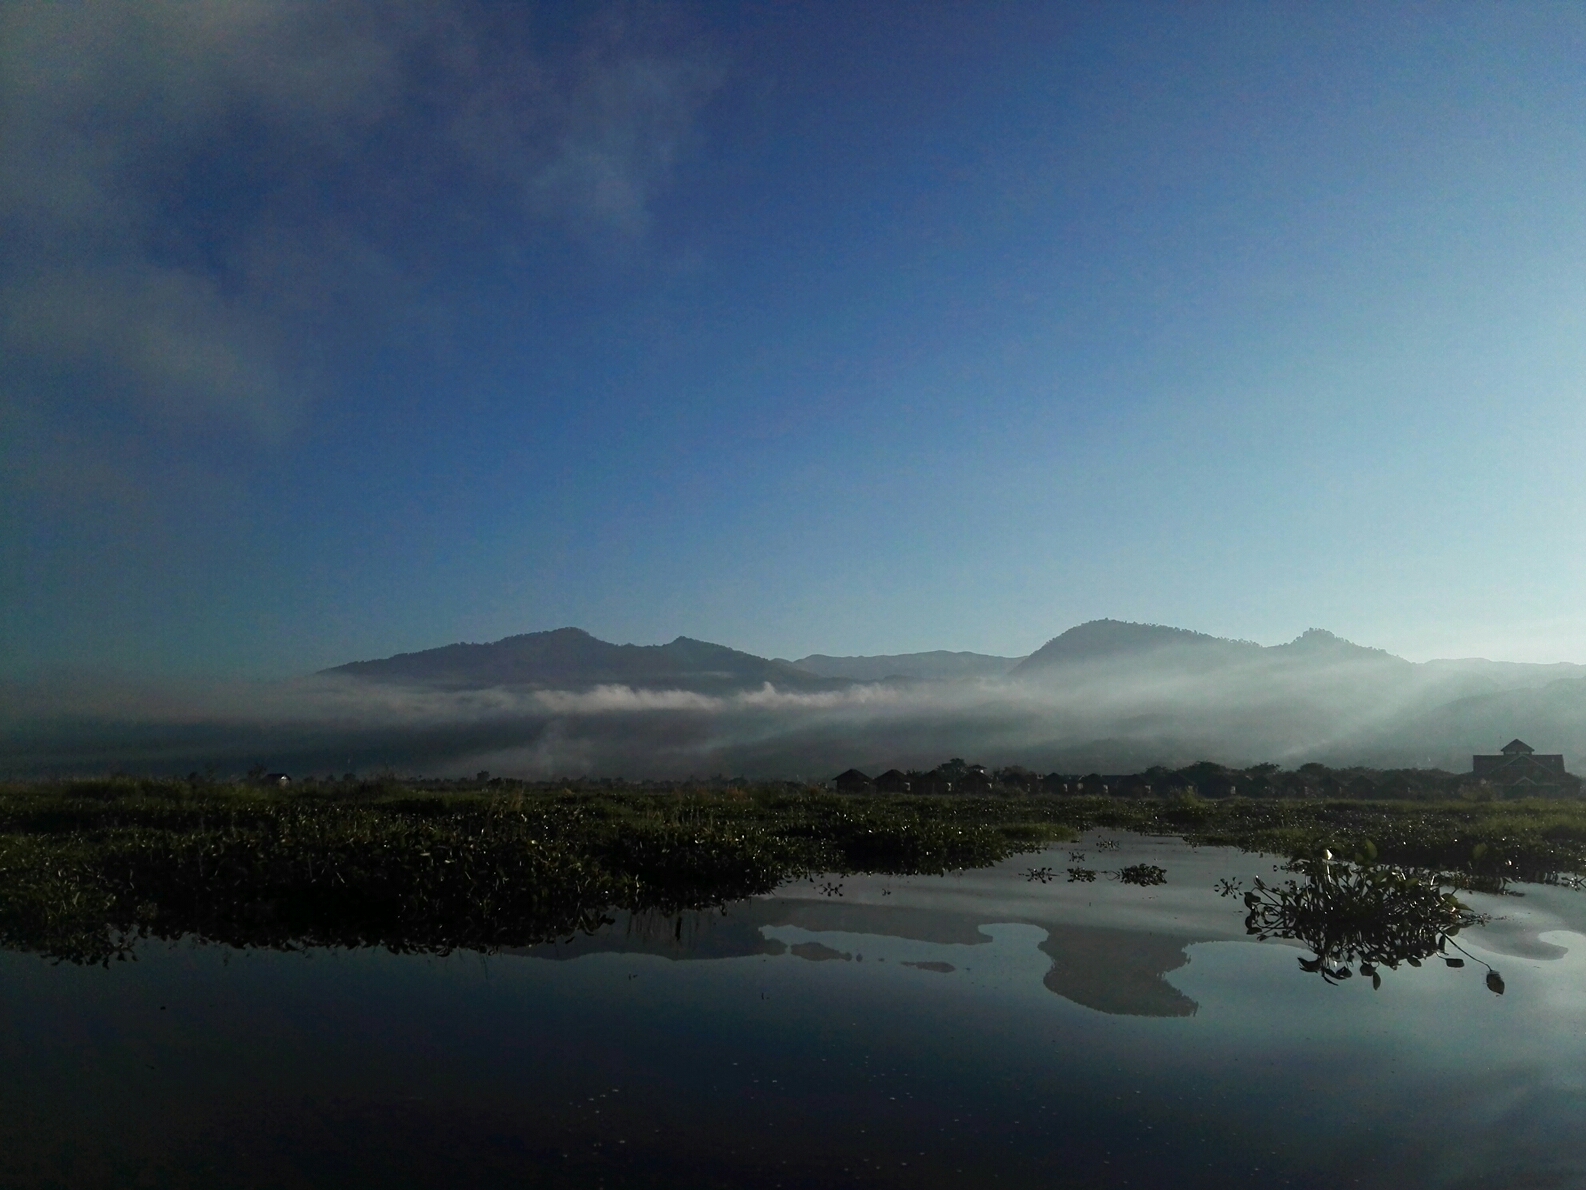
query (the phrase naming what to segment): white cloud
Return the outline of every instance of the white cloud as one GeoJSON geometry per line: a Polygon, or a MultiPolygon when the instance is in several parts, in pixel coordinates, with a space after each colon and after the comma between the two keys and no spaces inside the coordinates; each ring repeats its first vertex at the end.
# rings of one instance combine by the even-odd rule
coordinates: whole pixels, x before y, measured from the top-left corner
{"type": "Polygon", "coordinates": [[[11,363],[0,383],[0,401],[47,409],[66,391],[76,400],[114,401],[180,424],[214,419],[269,438],[289,429],[307,405],[317,361],[304,345],[321,342],[327,328],[399,320],[447,257],[428,246],[457,231],[510,237],[512,219],[532,218],[625,238],[639,234],[715,81],[707,53],[661,29],[642,9],[611,10],[565,50],[539,44],[527,10],[493,10],[461,0],[93,0],[70,4],[25,0],[0,8],[0,233],[0,345],[11,363]]]}
{"type": "Polygon", "coordinates": [[[540,691],[532,695],[534,704],[552,714],[578,715],[677,710],[716,712],[724,708],[722,699],[683,690],[637,690],[624,685],[602,685],[586,692],[562,691],[540,691]]]}

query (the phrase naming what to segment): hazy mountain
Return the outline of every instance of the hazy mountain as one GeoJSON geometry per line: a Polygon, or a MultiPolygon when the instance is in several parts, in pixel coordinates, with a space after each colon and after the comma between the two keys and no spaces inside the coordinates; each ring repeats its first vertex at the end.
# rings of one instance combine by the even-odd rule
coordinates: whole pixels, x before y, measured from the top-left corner
{"type": "Polygon", "coordinates": [[[1385,663],[1401,667],[1413,664],[1382,649],[1355,644],[1322,629],[1311,628],[1291,642],[1265,648],[1267,653],[1311,661],[1322,660],[1333,662],[1341,660],[1377,664],[1385,663]]]}
{"type": "Polygon", "coordinates": [[[1500,663],[1474,659],[1414,663],[1315,629],[1283,645],[1263,646],[1170,627],[1102,620],[1071,628],[1025,659],[942,652],[895,656],[773,660],[685,637],[657,646],[615,645],[572,628],[354,662],[299,681],[180,689],[171,684],[90,682],[0,687],[0,773],[203,769],[242,771],[254,763],[303,772],[390,766],[404,771],[663,776],[732,772],[758,776],[829,776],[846,768],[932,767],[952,755],[991,765],[1020,764],[1044,772],[1119,772],[1194,762],[1424,766],[1466,771],[1472,752],[1490,752],[1516,736],[1543,752],[1563,752],[1572,771],[1586,771],[1586,666],[1500,663]]]}
{"type": "Polygon", "coordinates": [[[1207,758],[1233,763],[1321,761],[1467,768],[1470,752],[1491,750],[1517,734],[1543,750],[1586,751],[1586,732],[1568,729],[1569,701],[1551,687],[1561,669],[1474,661],[1419,664],[1314,629],[1283,645],[1265,646],[1172,627],[1101,620],[1073,627],[1024,659],[947,652],[869,657],[814,656],[779,662],[684,638],[662,647],[616,646],[572,629],[511,638],[493,645],[455,646],[329,671],[450,691],[508,687],[547,691],[621,685],[656,692],[650,701],[541,701],[493,721],[492,769],[551,762],[629,772],[675,771],[684,765],[767,773],[859,767],[928,766],[953,753],[1050,771],[1119,771],[1207,758]],[[728,699],[709,707],[655,702],[667,690],[703,692],[728,699]],[[555,719],[548,737],[532,726],[536,715],[555,719]],[[540,740],[530,749],[509,743],[516,736],[540,740]],[[802,696],[816,688],[829,693],[813,703],[802,696]],[[757,696],[769,682],[777,697],[757,696]]]}
{"type": "Polygon", "coordinates": [[[416,685],[456,690],[496,687],[583,690],[599,685],[623,685],[638,689],[674,689],[713,694],[760,689],[767,683],[784,690],[831,690],[847,685],[842,680],[820,677],[784,661],[770,660],[712,643],[680,637],[662,646],[618,645],[599,640],[583,630],[571,628],[513,636],[488,644],[457,644],[375,660],[345,664],[322,672],[388,684],[416,685]]]}
{"type": "Polygon", "coordinates": [[[903,655],[837,656],[813,654],[789,663],[816,676],[871,682],[895,678],[922,680],[943,680],[1005,677],[1024,658],[937,650],[903,655]]]}
{"type": "Polygon", "coordinates": [[[1050,640],[1012,670],[1010,676],[1018,679],[1039,678],[1078,666],[1140,664],[1162,669],[1214,670],[1279,662],[1314,668],[1348,663],[1407,668],[1413,664],[1379,649],[1360,646],[1320,629],[1311,629],[1292,642],[1276,646],[1262,646],[1253,642],[1221,638],[1180,628],[1099,619],[1079,625],[1050,640]]]}
{"type": "Polygon", "coordinates": [[[1211,664],[1248,656],[1261,649],[1259,645],[1220,638],[1184,629],[1103,619],[1089,622],[1070,629],[1049,641],[1013,669],[1012,676],[1022,678],[1040,675],[1059,668],[1098,662],[1114,663],[1121,660],[1152,656],[1160,661],[1165,655],[1211,664]]]}
{"type": "Polygon", "coordinates": [[[1441,688],[1452,698],[1462,695],[1472,696],[1512,689],[1535,689],[1561,680],[1586,678],[1586,665],[1567,663],[1528,663],[1500,662],[1479,658],[1441,659],[1425,662],[1418,667],[1437,679],[1441,688]]]}
{"type": "Polygon", "coordinates": [[[1462,757],[1468,768],[1468,753],[1492,753],[1511,738],[1520,738],[1542,752],[1563,752],[1573,765],[1586,756],[1586,678],[1571,678],[1452,699],[1388,725],[1378,739],[1361,739],[1359,749],[1364,758],[1402,754],[1406,747],[1418,744],[1426,754],[1462,757]]]}

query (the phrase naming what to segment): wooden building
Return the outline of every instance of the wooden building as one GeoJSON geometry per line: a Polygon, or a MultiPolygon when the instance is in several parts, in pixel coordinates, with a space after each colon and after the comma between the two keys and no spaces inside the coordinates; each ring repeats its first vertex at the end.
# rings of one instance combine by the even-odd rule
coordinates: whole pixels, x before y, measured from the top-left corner
{"type": "Polygon", "coordinates": [[[1580,792],[1580,779],[1566,771],[1563,754],[1539,754],[1521,740],[1514,738],[1495,755],[1472,755],[1472,776],[1476,781],[1500,787],[1510,796],[1555,796],[1574,795],[1580,792]]]}
{"type": "Polygon", "coordinates": [[[874,786],[877,792],[884,793],[898,794],[909,793],[911,789],[911,782],[907,775],[893,767],[875,778],[874,786]]]}
{"type": "Polygon", "coordinates": [[[834,786],[838,792],[847,793],[864,793],[873,791],[875,785],[868,776],[855,768],[851,768],[837,776],[834,780],[834,786]]]}

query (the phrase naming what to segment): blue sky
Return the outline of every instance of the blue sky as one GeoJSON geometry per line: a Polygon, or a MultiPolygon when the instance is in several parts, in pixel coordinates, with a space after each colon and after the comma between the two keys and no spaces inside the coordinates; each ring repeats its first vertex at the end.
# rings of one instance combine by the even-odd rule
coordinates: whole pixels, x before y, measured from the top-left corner
{"type": "Polygon", "coordinates": [[[0,421],[0,668],[276,676],[391,652],[576,624],[610,640],[648,643],[686,634],[773,656],[958,648],[1019,654],[1092,617],[1147,620],[1275,644],[1315,625],[1406,655],[1586,661],[1586,459],[1581,454],[1586,323],[1586,15],[1575,5],[520,5],[213,0],[185,5],[15,3],[0,19],[0,421]]]}

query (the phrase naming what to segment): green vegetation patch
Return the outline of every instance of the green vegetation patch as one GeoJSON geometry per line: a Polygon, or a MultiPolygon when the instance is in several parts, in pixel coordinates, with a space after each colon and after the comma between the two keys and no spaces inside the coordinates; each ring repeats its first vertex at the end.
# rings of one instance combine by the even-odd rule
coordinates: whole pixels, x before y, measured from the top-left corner
{"type": "Polygon", "coordinates": [[[0,786],[0,945],[75,961],[102,962],[127,954],[140,938],[194,937],[241,947],[362,946],[430,952],[529,945],[596,927],[612,909],[675,912],[768,892],[786,880],[818,872],[920,874],[979,867],[1099,828],[1142,831],[1302,858],[1323,854],[1441,872],[1454,886],[1500,889],[1511,880],[1560,880],[1586,868],[1586,803],[1571,801],[1445,802],[1158,797],[1010,796],[847,796],[790,784],[571,788],[497,782],[439,789],[395,782],[303,784],[284,789],[242,784],[118,779],[92,782],[0,786]]]}
{"type": "MultiPolygon", "coordinates": [[[[1258,878],[1253,889],[1245,894],[1247,932],[1261,939],[1276,937],[1301,941],[1312,949],[1313,957],[1299,959],[1300,968],[1333,984],[1353,977],[1352,964],[1379,989],[1382,969],[1396,970],[1402,962],[1415,966],[1436,955],[1452,967],[1463,967],[1470,956],[1455,940],[1461,930],[1488,920],[1460,903],[1437,876],[1393,865],[1353,864],[1319,859],[1297,861],[1288,866],[1301,878],[1270,887],[1258,878]]],[[[1486,987],[1501,996],[1505,987],[1500,973],[1488,966],[1486,987]]]]}
{"type": "Polygon", "coordinates": [[[850,799],[815,790],[783,787],[627,792],[504,789],[437,794],[396,784],[307,786],[288,791],[237,785],[125,780],[0,788],[0,945],[85,963],[125,956],[140,938],[195,937],[242,947],[363,946],[430,952],[522,946],[594,928],[612,908],[674,912],[767,892],[789,878],[819,871],[921,873],[982,866],[1070,835],[1067,827],[1048,820],[1030,821],[968,801],[850,799]]]}

